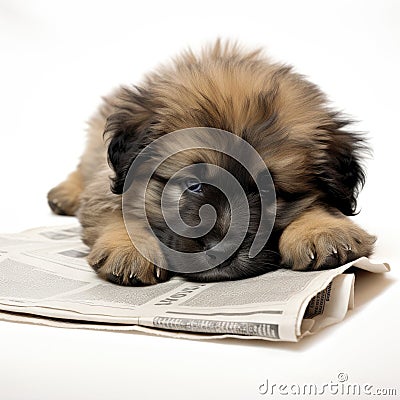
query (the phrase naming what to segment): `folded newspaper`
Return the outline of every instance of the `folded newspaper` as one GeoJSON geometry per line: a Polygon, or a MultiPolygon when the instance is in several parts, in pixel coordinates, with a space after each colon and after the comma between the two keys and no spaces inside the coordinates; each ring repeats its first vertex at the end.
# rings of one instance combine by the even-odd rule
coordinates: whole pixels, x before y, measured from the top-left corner
{"type": "Polygon", "coordinates": [[[75,328],[134,331],[139,331],[168,336],[202,339],[211,339],[227,337],[295,342],[332,324],[343,320],[348,310],[354,307],[354,273],[344,273],[352,266],[376,273],[389,271],[390,265],[373,263],[366,258],[361,258],[335,269],[322,271],[300,272],[282,269],[256,277],[242,280],[212,283],[195,283],[176,277],[167,282],[145,287],[123,287],[101,280],[85,261],[89,249],[80,241],[80,227],[75,225],[66,227],[39,228],[16,234],[0,235],[0,319],[5,320],[75,328]]]}

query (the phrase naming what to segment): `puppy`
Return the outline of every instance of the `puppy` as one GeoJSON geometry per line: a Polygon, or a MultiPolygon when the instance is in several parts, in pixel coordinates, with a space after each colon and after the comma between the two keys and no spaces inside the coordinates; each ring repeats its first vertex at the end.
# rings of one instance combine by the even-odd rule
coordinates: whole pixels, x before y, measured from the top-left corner
{"type": "MultiPolygon", "coordinates": [[[[88,143],[77,169],[63,182],[48,193],[48,203],[56,214],[77,215],[83,228],[82,240],[90,247],[88,262],[100,276],[122,285],[154,284],[169,279],[171,262],[162,250],[161,243],[178,252],[195,254],[211,248],[226,235],[232,215],[231,205],[210,179],[221,180],[217,173],[204,184],[201,180],[183,179],[179,210],[182,220],[189,226],[198,226],[201,206],[210,205],[215,209],[216,221],[211,230],[199,237],[186,237],[170,228],[163,217],[162,196],[168,182],[182,168],[198,164],[214,165],[232,174],[238,181],[246,196],[250,218],[239,247],[225,260],[209,269],[200,268],[184,275],[192,280],[213,281],[246,278],[282,267],[302,271],[336,267],[353,259],[372,254],[375,239],[349,219],[356,211],[356,197],[366,178],[359,160],[366,147],[363,137],[347,129],[350,122],[328,107],[325,95],[314,85],[285,65],[271,63],[259,50],[245,51],[235,44],[217,42],[197,55],[188,50],[171,63],[147,75],[140,85],[120,88],[106,98],[89,122],[88,143]],[[238,161],[215,150],[206,149],[188,149],[176,153],[160,165],[151,177],[146,188],[145,213],[153,234],[146,230],[141,220],[144,209],[134,204],[130,214],[133,219],[134,232],[128,232],[124,222],[122,205],[124,188],[131,165],[143,149],[169,133],[193,127],[205,127],[228,131],[250,144],[262,158],[273,180],[276,199],[273,227],[266,243],[254,258],[249,256],[249,250],[259,228],[263,206],[253,177],[238,161]]],[[[167,151],[159,147],[158,153],[167,151]]]]}

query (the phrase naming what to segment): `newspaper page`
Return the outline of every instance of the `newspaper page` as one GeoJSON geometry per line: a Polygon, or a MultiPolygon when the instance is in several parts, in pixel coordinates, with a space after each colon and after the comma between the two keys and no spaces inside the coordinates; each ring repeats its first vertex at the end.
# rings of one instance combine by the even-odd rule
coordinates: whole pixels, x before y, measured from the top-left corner
{"type": "Polygon", "coordinates": [[[313,334],[325,327],[343,320],[348,310],[353,307],[355,273],[344,273],[353,266],[375,273],[387,272],[390,268],[388,264],[373,263],[366,258],[362,258],[332,270],[303,272],[280,269],[257,277],[234,281],[207,283],[190,282],[181,277],[174,277],[169,281],[150,286],[136,287],[123,287],[101,280],[87,263],[85,258],[89,250],[80,240],[80,227],[76,225],[65,227],[39,228],[16,234],[0,235],[0,319],[65,327],[112,330],[139,331],[168,336],[204,339],[229,337],[281,341],[297,341],[306,335],[313,334]]]}

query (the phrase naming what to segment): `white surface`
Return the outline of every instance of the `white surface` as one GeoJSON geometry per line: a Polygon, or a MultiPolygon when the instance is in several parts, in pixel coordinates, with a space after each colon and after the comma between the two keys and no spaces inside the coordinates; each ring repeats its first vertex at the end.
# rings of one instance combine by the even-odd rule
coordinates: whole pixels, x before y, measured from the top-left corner
{"type": "Polygon", "coordinates": [[[1,49],[0,100],[2,140],[0,163],[1,185],[0,231],[7,232],[48,224],[64,224],[68,219],[51,215],[46,203],[46,192],[74,168],[84,144],[84,122],[96,106],[100,96],[119,83],[136,83],[144,72],[188,45],[196,47],[217,36],[238,38],[243,44],[264,46],[273,58],[290,63],[324,89],[337,106],[361,121],[358,128],[369,132],[375,156],[369,161],[367,183],[359,202],[361,213],[355,220],[378,237],[376,256],[390,263],[393,271],[385,276],[361,277],[356,290],[356,307],[343,322],[297,344],[228,341],[202,342],[168,339],[143,335],[60,329],[0,322],[0,399],[197,399],[208,398],[251,399],[272,397],[259,395],[258,388],[268,378],[270,383],[292,384],[337,382],[338,372],[348,373],[350,383],[369,384],[376,388],[397,388],[400,394],[398,361],[400,356],[398,333],[400,329],[398,306],[400,300],[398,234],[398,140],[400,5],[397,1],[271,1],[133,2],[71,1],[67,2],[4,0],[0,2],[0,43],[1,49]]]}

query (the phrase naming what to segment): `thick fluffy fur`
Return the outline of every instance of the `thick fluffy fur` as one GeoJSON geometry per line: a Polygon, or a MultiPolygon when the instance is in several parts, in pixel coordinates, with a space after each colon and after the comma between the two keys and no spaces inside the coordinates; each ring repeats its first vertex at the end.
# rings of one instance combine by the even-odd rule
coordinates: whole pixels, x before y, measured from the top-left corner
{"type": "MultiPolygon", "coordinates": [[[[105,99],[99,110],[91,120],[87,148],[76,171],[64,182],[49,192],[48,198],[51,208],[58,214],[78,215],[83,228],[83,240],[91,247],[89,262],[101,276],[120,284],[150,284],[167,279],[169,275],[165,269],[156,268],[135,249],[126,233],[121,212],[121,196],[127,171],[138,152],[157,138],[167,133],[184,128],[204,126],[218,128],[234,133],[249,142],[263,158],[273,177],[277,198],[277,214],[273,233],[266,247],[254,261],[245,257],[258,223],[252,224],[240,251],[222,265],[208,271],[190,275],[190,279],[205,280],[236,279],[261,273],[281,266],[302,270],[334,267],[350,259],[371,254],[375,239],[346,217],[355,214],[357,193],[364,183],[364,173],[360,164],[360,155],[365,148],[363,138],[347,129],[348,121],[328,107],[325,95],[314,85],[285,65],[272,63],[258,51],[243,51],[237,45],[216,43],[198,55],[187,50],[170,65],[162,67],[147,76],[139,86],[122,87],[105,99]]],[[[245,188],[251,206],[252,220],[257,220],[260,206],[257,194],[253,192],[251,179],[231,160],[210,151],[184,153],[162,166],[148,188],[153,195],[148,205],[149,217],[157,234],[168,245],[184,251],[200,251],[210,243],[179,239],[167,230],[160,216],[159,195],[165,183],[178,167],[200,162],[217,164],[233,173],[245,188]]],[[[216,194],[206,189],[203,200],[190,200],[191,207],[182,206],[183,217],[190,224],[197,223],[198,207],[207,202],[219,207],[218,222],[209,241],[220,240],[227,225],[221,222],[226,214],[222,200],[215,201],[216,194]]],[[[135,236],[145,243],[149,253],[161,266],[168,262],[155,243],[138,224],[135,236]]]]}

